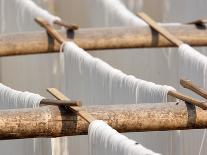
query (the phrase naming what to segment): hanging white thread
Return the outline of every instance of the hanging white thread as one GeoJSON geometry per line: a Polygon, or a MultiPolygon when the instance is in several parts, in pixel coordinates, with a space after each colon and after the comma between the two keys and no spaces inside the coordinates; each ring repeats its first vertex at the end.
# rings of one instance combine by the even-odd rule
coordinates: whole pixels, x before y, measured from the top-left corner
{"type": "Polygon", "coordinates": [[[197,155],[201,155],[202,149],[203,149],[203,145],[205,140],[206,134],[206,129],[205,129],[203,134],[201,144],[199,150],[199,154],[197,155]]]}
{"type": "Polygon", "coordinates": [[[126,6],[119,0],[96,0],[92,2],[98,4],[98,6],[104,6],[104,12],[105,22],[106,26],[112,26],[110,25],[116,26],[120,25],[124,26],[123,25],[127,26],[132,25],[146,26],[147,24],[141,19],[134,14],[126,8],[126,6]]]}
{"type": "Polygon", "coordinates": [[[40,101],[44,98],[40,96],[41,95],[31,93],[26,91],[24,92],[18,91],[10,88],[0,83],[0,92],[1,106],[0,104],[1,109],[5,109],[12,108],[10,109],[21,108],[31,108],[38,107],[40,103],[40,101]]]}
{"type": "Polygon", "coordinates": [[[179,73],[181,78],[187,78],[191,80],[195,83],[201,86],[205,87],[207,78],[206,79],[207,61],[207,57],[202,54],[186,44],[182,44],[179,48],[179,63],[180,69],[179,73]]]}
{"type": "Polygon", "coordinates": [[[47,20],[50,25],[53,25],[53,22],[56,20],[60,20],[58,21],[62,20],[60,18],[49,13],[48,11],[41,8],[32,1],[30,0],[14,0],[21,8],[22,9],[24,10],[23,13],[30,13],[30,14],[33,18],[37,17],[41,17],[46,20],[47,20]]]}
{"type": "Polygon", "coordinates": [[[50,25],[53,25],[54,21],[56,20],[60,21],[61,19],[58,17],[51,14],[46,10],[45,10],[40,7],[34,2],[31,0],[15,0],[9,1],[1,0],[2,6],[1,8],[6,6],[11,4],[12,8],[11,16],[15,16],[14,21],[16,22],[11,21],[10,19],[6,18],[9,11],[3,8],[4,9],[1,9],[2,24],[1,25],[2,32],[9,31],[10,29],[10,25],[9,28],[5,27],[5,25],[11,24],[11,22],[16,25],[12,27],[11,31],[15,31],[16,32],[17,30],[21,32],[21,31],[25,31],[38,30],[38,28],[39,26],[35,23],[34,18],[36,17],[40,17],[47,21],[50,25]],[[17,28],[16,30],[14,29],[17,28]]]}
{"type": "Polygon", "coordinates": [[[98,120],[96,120],[91,123],[90,124],[88,129],[89,139],[89,154],[92,155],[159,155],[158,153],[154,153],[154,152],[146,148],[140,144],[135,141],[130,139],[123,135],[119,133],[115,130],[109,126],[104,121],[98,120]]]}
{"type": "Polygon", "coordinates": [[[120,104],[133,103],[166,102],[167,100],[167,94],[169,90],[176,90],[173,88],[168,86],[158,85],[153,83],[138,79],[131,75],[127,75],[117,69],[115,69],[108,64],[101,60],[93,57],[86,52],[82,49],[78,47],[75,43],[71,42],[66,42],[64,45],[65,70],[66,88],[66,94],[75,99],[81,99],[84,103],[97,104],[97,103],[104,104],[120,104]]]}

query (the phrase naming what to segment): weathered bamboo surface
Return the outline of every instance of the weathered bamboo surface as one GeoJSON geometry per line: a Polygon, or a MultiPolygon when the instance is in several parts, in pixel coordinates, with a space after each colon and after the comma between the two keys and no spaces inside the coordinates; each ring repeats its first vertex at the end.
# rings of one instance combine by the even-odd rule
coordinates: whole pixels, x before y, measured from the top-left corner
{"type": "MultiPolygon", "coordinates": [[[[162,36],[157,33],[150,28],[146,26],[147,27],[122,27],[100,28],[83,28],[76,31],[68,31],[67,33],[64,31],[59,31],[63,37],[67,38],[76,42],[78,45],[86,50],[110,49],[131,48],[154,47],[170,47],[175,46],[167,40],[162,36]]],[[[59,51],[60,45],[46,34],[45,30],[41,32],[34,32],[24,33],[5,35],[0,35],[0,56],[22,55],[31,54],[46,53],[51,52],[55,52],[59,51]]],[[[193,46],[207,46],[207,31],[205,26],[201,27],[197,27],[194,25],[169,25],[167,26],[162,26],[165,28],[176,37],[181,40],[193,46]]]]}
{"type": "MultiPolygon", "coordinates": [[[[168,130],[186,129],[207,128],[207,111],[203,110],[192,105],[181,102],[178,103],[174,102],[169,103],[145,104],[127,105],[119,105],[97,106],[90,106],[85,109],[94,117],[105,121],[114,128],[120,132],[134,132],[145,131],[168,130]]],[[[17,139],[21,138],[42,137],[56,137],[63,136],[80,135],[87,134],[87,129],[89,124],[80,117],[71,112],[69,112],[64,109],[60,107],[54,106],[43,106],[43,107],[32,109],[4,110],[0,111],[0,139],[17,139]]]]}

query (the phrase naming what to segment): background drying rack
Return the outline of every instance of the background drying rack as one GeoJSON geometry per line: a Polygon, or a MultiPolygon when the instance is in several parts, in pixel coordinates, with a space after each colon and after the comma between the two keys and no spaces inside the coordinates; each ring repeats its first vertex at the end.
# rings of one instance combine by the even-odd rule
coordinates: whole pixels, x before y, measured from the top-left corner
{"type": "MultiPolygon", "coordinates": [[[[176,97],[185,101],[173,102],[169,103],[143,104],[95,106],[82,107],[79,101],[71,101],[57,90],[53,88],[48,90],[57,100],[43,99],[40,104],[45,105],[38,108],[34,108],[6,110],[0,110],[0,139],[15,139],[41,137],[54,137],[78,135],[87,134],[88,123],[96,119],[104,120],[113,128],[121,132],[157,131],[168,130],[178,130],[203,128],[207,128],[207,110],[202,110],[207,108],[207,101],[200,101],[188,96],[182,96],[182,94],[177,94],[176,97]]],[[[145,27],[122,27],[106,28],[84,29],[75,30],[70,28],[68,31],[56,31],[50,27],[50,30],[58,35],[59,39],[55,39],[45,32],[23,33],[0,36],[0,56],[22,55],[44,53],[59,52],[60,44],[66,40],[73,40],[78,45],[86,50],[108,49],[125,48],[160,47],[170,47],[177,46],[170,42],[157,32],[147,26],[145,27]]],[[[165,28],[177,38],[184,42],[194,46],[207,46],[207,33],[205,23],[199,22],[194,22],[190,24],[172,25],[161,25],[165,28]]],[[[204,89],[200,88],[188,80],[180,80],[182,87],[190,89],[207,100],[207,93],[204,89]]],[[[46,28],[43,21],[36,19],[41,24],[46,28]]]]}

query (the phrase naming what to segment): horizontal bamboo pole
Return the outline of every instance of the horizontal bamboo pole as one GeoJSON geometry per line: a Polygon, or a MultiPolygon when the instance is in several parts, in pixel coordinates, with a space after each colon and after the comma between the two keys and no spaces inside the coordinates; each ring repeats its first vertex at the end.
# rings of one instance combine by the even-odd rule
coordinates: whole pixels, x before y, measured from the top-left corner
{"type": "MultiPolygon", "coordinates": [[[[87,50],[110,49],[130,48],[153,47],[170,47],[174,46],[173,44],[153,30],[146,26],[147,27],[122,27],[100,28],[87,28],[79,29],[76,31],[68,31],[67,34],[63,31],[59,31],[64,38],[68,38],[69,40],[73,40],[81,47],[87,50]]],[[[55,52],[59,51],[60,45],[50,37],[49,38],[45,31],[40,32],[34,32],[5,35],[0,35],[0,56],[22,55],[31,54],[46,53],[51,52],[55,52]]],[[[193,46],[207,46],[207,30],[203,27],[198,27],[191,25],[180,25],[162,26],[165,28],[176,37],[181,40],[193,46]]]]}
{"type": "MultiPolygon", "coordinates": [[[[145,104],[127,105],[119,105],[97,106],[90,106],[85,109],[94,117],[105,121],[114,128],[120,132],[134,132],[145,131],[168,130],[186,129],[207,128],[207,111],[201,109],[190,104],[186,104],[182,102],[176,103],[174,102],[169,103],[145,104]]],[[[88,123],[80,117],[71,112],[66,111],[65,109],[57,106],[44,106],[42,107],[33,109],[1,110],[0,113],[0,139],[14,139],[38,137],[56,137],[65,136],[80,135],[87,134],[88,123]]]]}

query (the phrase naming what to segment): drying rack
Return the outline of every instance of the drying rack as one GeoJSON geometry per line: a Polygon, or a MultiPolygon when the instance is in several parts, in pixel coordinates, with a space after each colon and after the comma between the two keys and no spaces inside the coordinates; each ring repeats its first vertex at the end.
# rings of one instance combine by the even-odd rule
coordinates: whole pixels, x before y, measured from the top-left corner
{"type": "MultiPolygon", "coordinates": [[[[87,134],[87,130],[89,123],[97,119],[105,120],[112,127],[120,132],[128,132],[168,130],[207,128],[207,102],[198,100],[175,91],[169,91],[167,94],[181,100],[177,102],[150,104],[123,105],[95,106],[83,107],[80,101],[72,101],[54,88],[47,88],[48,92],[52,94],[57,100],[51,99],[44,99],[39,103],[43,106],[33,109],[0,110],[0,139],[12,139],[42,137],[54,137],[78,135],[87,134]]],[[[87,29],[83,29],[77,30],[79,26],[73,25],[68,25],[62,22],[56,24],[67,27],[68,30],[63,32],[57,31],[44,20],[36,17],[35,21],[45,28],[48,32],[26,33],[0,36],[0,56],[22,55],[55,52],[59,50],[61,44],[68,40],[74,41],[81,47],[87,50],[126,48],[149,47],[169,47],[178,46],[184,42],[194,46],[206,46],[207,42],[205,20],[194,21],[189,24],[176,26],[168,25],[159,25],[143,12],[138,15],[154,29],[152,30],[148,27],[134,27],[87,29]],[[189,37],[189,31],[192,35],[189,37]],[[105,33],[109,34],[107,37],[105,33]]],[[[207,91],[194,84],[192,81],[181,79],[180,83],[183,87],[191,90],[207,100],[207,91]]]]}

